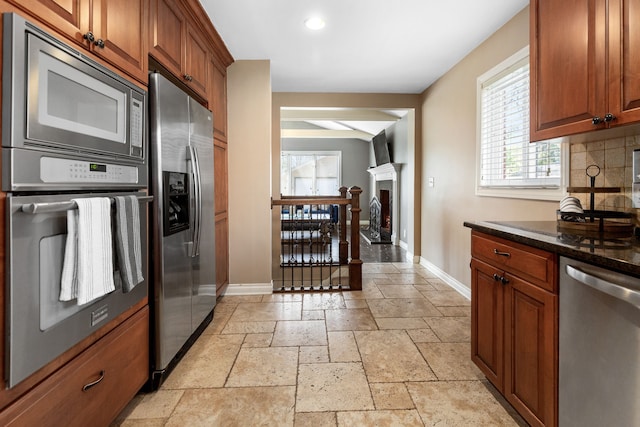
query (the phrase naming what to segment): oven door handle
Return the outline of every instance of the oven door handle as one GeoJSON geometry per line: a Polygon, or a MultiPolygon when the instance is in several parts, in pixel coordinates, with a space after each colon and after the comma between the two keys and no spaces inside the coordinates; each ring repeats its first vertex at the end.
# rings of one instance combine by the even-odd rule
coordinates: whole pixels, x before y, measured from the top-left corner
{"type": "Polygon", "coordinates": [[[628,303],[640,309],[640,292],[628,288],[611,282],[611,281],[586,272],[570,265],[566,265],[566,270],[567,274],[574,279],[599,291],[607,294],[613,297],[628,303]]]}
{"type": "MultiPolygon", "coordinates": [[[[75,201],[66,201],[62,202],[48,202],[23,204],[21,208],[22,212],[32,214],[62,212],[74,209],[78,207],[75,201]]],[[[137,196],[139,203],[149,203],[153,200],[153,196],[137,196]]],[[[114,204],[114,199],[112,198],[110,203],[114,204]]]]}

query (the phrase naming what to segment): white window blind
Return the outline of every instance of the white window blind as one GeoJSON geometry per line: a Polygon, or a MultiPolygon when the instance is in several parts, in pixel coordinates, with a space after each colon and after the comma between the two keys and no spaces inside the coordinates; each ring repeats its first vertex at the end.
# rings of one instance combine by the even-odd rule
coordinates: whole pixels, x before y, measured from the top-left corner
{"type": "Polygon", "coordinates": [[[478,79],[479,89],[479,138],[480,142],[479,155],[479,174],[478,189],[528,189],[558,189],[561,184],[561,155],[560,142],[556,140],[534,143],[529,143],[529,56],[520,52],[512,58],[478,79]]]}

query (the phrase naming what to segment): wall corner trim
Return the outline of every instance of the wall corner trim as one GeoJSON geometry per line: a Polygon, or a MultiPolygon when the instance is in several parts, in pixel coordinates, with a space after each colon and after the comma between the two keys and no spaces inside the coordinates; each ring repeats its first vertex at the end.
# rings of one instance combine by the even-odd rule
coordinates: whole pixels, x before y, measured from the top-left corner
{"type": "Polygon", "coordinates": [[[447,284],[467,299],[471,301],[471,292],[470,288],[466,286],[461,282],[460,282],[441,269],[425,259],[420,256],[420,265],[426,268],[437,276],[447,284]]]}

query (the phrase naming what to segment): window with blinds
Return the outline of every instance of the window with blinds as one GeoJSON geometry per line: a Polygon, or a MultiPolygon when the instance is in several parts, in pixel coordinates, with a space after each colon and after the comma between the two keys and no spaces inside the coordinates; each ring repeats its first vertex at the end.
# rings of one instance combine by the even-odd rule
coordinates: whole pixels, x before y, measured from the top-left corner
{"type": "Polygon", "coordinates": [[[556,140],[534,143],[529,143],[529,64],[528,49],[527,47],[478,79],[479,112],[478,117],[479,149],[478,192],[489,189],[539,189],[558,190],[561,185],[562,167],[560,142],[556,140]]]}
{"type": "Polygon", "coordinates": [[[341,163],[341,151],[318,152],[300,151],[282,151],[281,156],[281,194],[289,196],[300,196],[335,195],[339,194],[341,163]]]}

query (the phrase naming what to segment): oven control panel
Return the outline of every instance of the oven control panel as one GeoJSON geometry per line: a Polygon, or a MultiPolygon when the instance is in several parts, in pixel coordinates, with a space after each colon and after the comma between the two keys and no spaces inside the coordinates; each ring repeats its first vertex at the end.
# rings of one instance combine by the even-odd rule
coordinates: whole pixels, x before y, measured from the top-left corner
{"type": "Polygon", "coordinates": [[[93,162],[71,159],[66,159],[47,157],[40,158],[40,169],[41,181],[48,183],[130,183],[134,184],[138,182],[138,169],[133,166],[93,162]]]}

